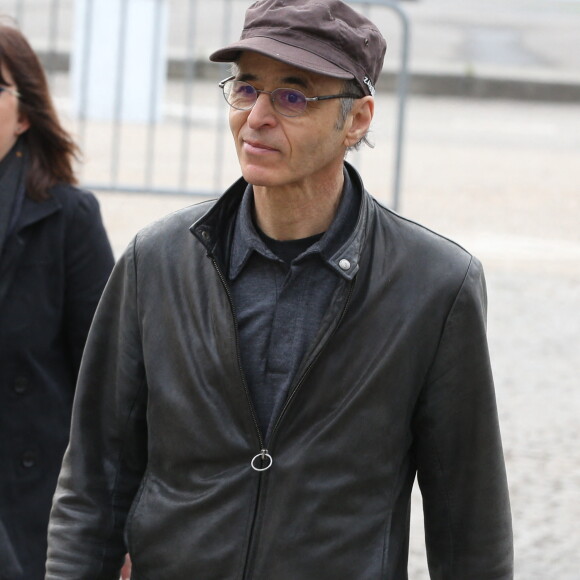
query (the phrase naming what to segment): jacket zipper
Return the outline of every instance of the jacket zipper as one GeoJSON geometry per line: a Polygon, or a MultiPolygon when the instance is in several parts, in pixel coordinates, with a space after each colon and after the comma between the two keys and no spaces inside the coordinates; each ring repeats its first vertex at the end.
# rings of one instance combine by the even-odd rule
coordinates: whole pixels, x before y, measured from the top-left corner
{"type": "MultiPolygon", "coordinates": [[[[289,394],[277,418],[269,439],[269,446],[272,447],[273,441],[283,417],[292,403],[311,370],[318,360],[324,350],[324,346],[309,364],[289,394]]],[[[260,477],[255,510],[252,526],[250,540],[243,574],[242,576],[243,580],[251,580],[251,575],[253,564],[255,550],[256,538],[257,533],[254,532],[255,524],[258,514],[260,503],[260,495],[262,484],[262,477],[260,477]]],[[[354,289],[354,280],[350,285],[346,300],[337,322],[332,333],[333,334],[340,325],[347,311],[354,289]]],[[[271,462],[268,468],[273,464],[271,462]]]]}
{"type": "Polygon", "coordinates": [[[254,424],[260,447],[260,453],[253,458],[251,462],[252,468],[258,472],[258,482],[256,490],[253,514],[248,537],[248,541],[241,578],[246,578],[255,531],[255,526],[258,513],[258,508],[263,478],[265,469],[255,469],[254,462],[260,455],[262,459],[262,468],[264,465],[264,460],[269,451],[265,447],[261,431],[257,419],[255,411],[243,370],[240,351],[238,324],[234,303],[229,286],[214,256],[210,255],[212,262],[227,295],[230,305],[234,322],[236,349],[237,360],[241,378],[251,415],[254,424]]]}
{"type": "MultiPolygon", "coordinates": [[[[244,390],[260,446],[260,452],[251,460],[251,467],[258,472],[258,484],[256,492],[256,497],[244,568],[241,578],[246,579],[251,571],[252,557],[255,535],[255,527],[260,501],[262,482],[264,474],[272,465],[273,460],[265,446],[263,437],[257,419],[255,411],[243,370],[240,351],[238,322],[232,295],[228,284],[214,256],[209,253],[210,257],[228,298],[232,312],[234,323],[237,361],[244,390]],[[254,461],[261,457],[261,469],[256,469],[254,461]]],[[[325,348],[321,348],[318,354],[309,364],[289,394],[277,418],[270,437],[270,442],[272,442],[279,428],[280,423],[306,379],[311,370],[318,360],[325,348]]],[[[334,329],[333,334],[340,325],[347,311],[354,289],[354,280],[350,285],[348,294],[342,310],[334,329]]]]}

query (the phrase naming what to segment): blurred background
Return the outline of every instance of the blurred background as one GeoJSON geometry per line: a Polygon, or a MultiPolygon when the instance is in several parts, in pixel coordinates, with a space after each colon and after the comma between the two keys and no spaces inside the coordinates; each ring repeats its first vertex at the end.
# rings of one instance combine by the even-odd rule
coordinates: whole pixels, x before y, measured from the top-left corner
{"type": "MultiPolygon", "coordinates": [[[[369,192],[397,211],[459,242],[483,261],[488,280],[489,336],[512,500],[516,553],[516,577],[522,580],[580,580],[580,156],[580,0],[379,0],[365,3],[351,1],[379,25],[389,43],[383,76],[378,84],[377,114],[371,135],[376,147],[356,154],[349,160],[360,169],[369,192]]],[[[109,234],[117,256],[141,226],[176,209],[218,194],[240,175],[227,127],[227,106],[216,83],[228,75],[227,67],[206,61],[211,51],[239,36],[249,0],[1,0],[0,15],[14,19],[43,59],[61,118],[76,137],[85,153],[79,169],[82,185],[98,195],[109,234]]],[[[409,573],[411,580],[427,580],[419,493],[414,493],[409,573]]]]}

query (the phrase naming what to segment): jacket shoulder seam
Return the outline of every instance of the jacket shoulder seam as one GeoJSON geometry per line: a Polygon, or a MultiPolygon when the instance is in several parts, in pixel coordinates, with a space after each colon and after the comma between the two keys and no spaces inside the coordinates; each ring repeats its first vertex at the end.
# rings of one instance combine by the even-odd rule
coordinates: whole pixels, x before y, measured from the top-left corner
{"type": "Polygon", "coordinates": [[[404,222],[409,225],[420,229],[427,233],[436,237],[453,245],[472,258],[473,254],[456,241],[428,227],[421,223],[401,215],[383,204],[383,203],[373,197],[372,198],[379,208],[381,210],[389,214],[394,220],[404,222]]]}

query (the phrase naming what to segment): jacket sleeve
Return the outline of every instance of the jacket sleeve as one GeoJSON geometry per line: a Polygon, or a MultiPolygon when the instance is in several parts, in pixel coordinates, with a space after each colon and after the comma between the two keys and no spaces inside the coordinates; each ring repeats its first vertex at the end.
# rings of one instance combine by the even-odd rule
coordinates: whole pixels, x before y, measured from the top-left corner
{"type": "Polygon", "coordinates": [[[414,422],[415,448],[419,483],[423,499],[428,562],[431,578],[438,580],[508,580],[513,578],[513,553],[511,519],[507,482],[486,335],[486,287],[481,265],[473,258],[445,323],[437,353],[418,404],[414,422]]]}
{"type": "Polygon", "coordinates": [[[111,247],[103,225],[97,199],[91,193],[78,191],[72,216],[68,219],[65,244],[65,272],[64,329],[73,372],[76,379],[89,328],[97,305],[114,264],[114,259],[111,247]]]}
{"type": "Polygon", "coordinates": [[[146,427],[146,385],[139,328],[134,250],[133,244],[115,267],[97,309],[82,361],[74,404],[70,443],[64,458],[51,513],[48,539],[47,580],[117,580],[125,551],[123,531],[129,509],[143,476],[146,465],[147,436],[146,427]]]}

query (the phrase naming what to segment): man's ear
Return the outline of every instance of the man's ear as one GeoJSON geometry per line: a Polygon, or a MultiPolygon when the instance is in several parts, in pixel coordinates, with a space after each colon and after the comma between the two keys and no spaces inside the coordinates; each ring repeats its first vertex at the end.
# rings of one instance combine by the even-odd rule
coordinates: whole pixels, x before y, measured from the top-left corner
{"type": "Polygon", "coordinates": [[[351,147],[360,141],[368,132],[374,113],[375,102],[373,96],[366,96],[362,98],[355,100],[351,111],[347,120],[347,130],[345,136],[344,144],[347,148],[351,147]]]}

